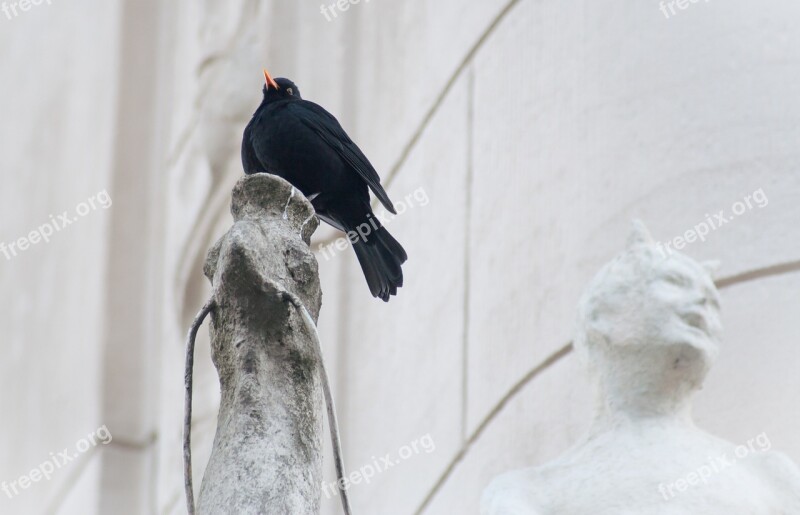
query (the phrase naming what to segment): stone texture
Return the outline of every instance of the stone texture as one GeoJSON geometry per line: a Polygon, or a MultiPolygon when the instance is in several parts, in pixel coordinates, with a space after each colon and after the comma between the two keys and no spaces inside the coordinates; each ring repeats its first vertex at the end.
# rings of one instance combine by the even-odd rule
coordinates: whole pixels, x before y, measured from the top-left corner
{"type": "Polygon", "coordinates": [[[221,400],[214,446],[203,479],[197,504],[198,513],[232,512],[245,514],[272,513],[317,514],[319,510],[322,457],[321,453],[322,401],[318,353],[313,335],[307,334],[301,316],[285,296],[286,292],[296,295],[316,321],[321,303],[317,263],[308,247],[311,235],[318,225],[311,204],[289,183],[275,176],[259,174],[242,178],[234,188],[231,212],[236,223],[209,252],[205,272],[213,286],[214,307],[212,311],[211,338],[212,357],[220,376],[221,400]]]}

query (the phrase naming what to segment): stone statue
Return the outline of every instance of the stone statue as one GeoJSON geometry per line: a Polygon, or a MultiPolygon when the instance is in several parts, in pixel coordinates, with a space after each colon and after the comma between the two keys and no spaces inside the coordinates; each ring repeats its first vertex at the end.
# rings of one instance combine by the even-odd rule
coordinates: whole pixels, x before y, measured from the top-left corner
{"type": "Polygon", "coordinates": [[[591,282],[580,301],[575,348],[588,364],[600,392],[595,420],[587,436],[558,459],[541,466],[507,473],[496,478],[482,495],[482,515],[662,515],[800,514],[800,469],[784,455],[769,451],[771,445],[766,432],[735,445],[703,431],[694,426],[690,412],[692,396],[699,389],[719,349],[721,330],[718,293],[706,267],[679,253],[667,255],[657,248],[642,224],[637,221],[626,251],[605,266],[591,282]]]}
{"type": "Polygon", "coordinates": [[[213,284],[214,314],[210,325],[212,358],[220,376],[221,400],[214,446],[202,481],[196,513],[235,513],[239,514],[280,513],[319,514],[322,476],[322,389],[319,371],[319,356],[298,312],[286,299],[285,290],[298,297],[316,320],[322,303],[317,264],[308,246],[311,235],[318,225],[311,204],[287,182],[266,173],[240,178],[232,193],[233,226],[209,252],[204,271],[213,284]]]}

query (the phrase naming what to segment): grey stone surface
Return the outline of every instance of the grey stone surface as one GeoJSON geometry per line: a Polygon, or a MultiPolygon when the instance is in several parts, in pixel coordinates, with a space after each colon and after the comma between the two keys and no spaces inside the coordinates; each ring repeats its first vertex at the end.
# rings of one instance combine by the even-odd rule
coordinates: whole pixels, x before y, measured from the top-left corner
{"type": "Polygon", "coordinates": [[[316,321],[321,303],[317,263],[307,244],[318,223],[310,203],[293,187],[282,179],[264,174],[243,177],[233,190],[232,210],[235,224],[209,252],[205,271],[212,283],[215,306],[212,312],[211,339],[212,358],[219,373],[222,392],[214,447],[202,483],[197,506],[199,514],[232,513],[250,514],[271,513],[315,514],[319,511],[322,460],[321,443],[322,402],[318,355],[312,335],[308,334],[295,308],[285,299],[285,290],[298,296],[316,321]]]}

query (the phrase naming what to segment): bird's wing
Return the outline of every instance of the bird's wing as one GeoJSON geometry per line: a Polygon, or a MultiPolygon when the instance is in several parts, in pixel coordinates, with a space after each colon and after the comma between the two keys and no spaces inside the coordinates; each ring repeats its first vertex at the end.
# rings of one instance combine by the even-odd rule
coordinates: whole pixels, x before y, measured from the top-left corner
{"type": "Polygon", "coordinates": [[[380,201],[391,213],[396,214],[392,203],[380,182],[380,177],[367,158],[359,148],[349,137],[334,116],[329,113],[322,107],[312,102],[306,101],[297,101],[286,105],[288,109],[305,125],[317,134],[325,143],[336,151],[359,175],[367,184],[380,201]]]}
{"type": "Polygon", "coordinates": [[[251,132],[251,124],[248,124],[243,135],[241,153],[241,157],[245,173],[248,174],[266,171],[263,165],[260,161],[253,147],[253,142],[251,132]]]}

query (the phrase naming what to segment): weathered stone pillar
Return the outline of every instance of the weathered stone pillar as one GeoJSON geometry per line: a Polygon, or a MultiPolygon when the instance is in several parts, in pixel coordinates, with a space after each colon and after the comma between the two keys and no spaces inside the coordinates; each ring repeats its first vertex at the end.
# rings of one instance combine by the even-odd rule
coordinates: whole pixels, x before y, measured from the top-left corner
{"type": "Polygon", "coordinates": [[[322,465],[321,432],[323,415],[319,355],[313,335],[308,333],[300,314],[283,292],[292,292],[305,305],[314,320],[318,318],[321,301],[317,262],[309,248],[310,237],[318,225],[312,206],[295,188],[280,178],[264,174],[243,177],[233,189],[232,210],[235,223],[208,253],[204,274],[212,281],[215,306],[212,313],[211,336],[212,358],[219,374],[222,395],[213,450],[203,478],[197,509],[197,514],[315,514],[319,512],[322,465]]]}

